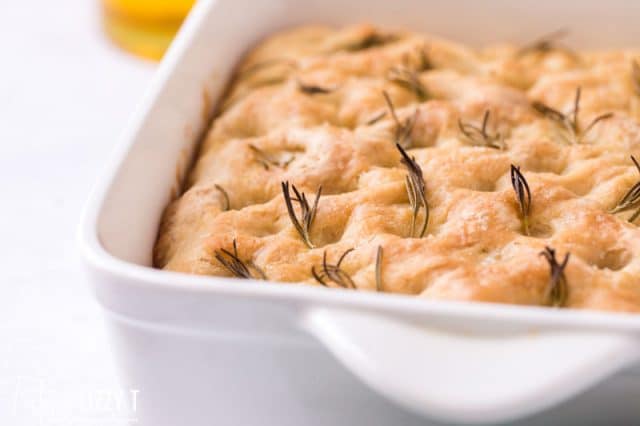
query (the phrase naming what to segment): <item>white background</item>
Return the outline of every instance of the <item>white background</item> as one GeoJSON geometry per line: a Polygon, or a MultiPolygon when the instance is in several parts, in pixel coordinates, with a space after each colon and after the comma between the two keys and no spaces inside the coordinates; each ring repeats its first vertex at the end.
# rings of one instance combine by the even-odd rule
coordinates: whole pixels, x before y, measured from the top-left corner
{"type": "Polygon", "coordinates": [[[154,64],[128,56],[110,44],[100,31],[99,0],[0,0],[0,351],[0,426],[63,425],[67,426],[122,425],[127,414],[116,404],[118,396],[130,403],[129,390],[119,389],[102,326],[100,312],[84,280],[75,245],[75,234],[84,201],[122,129],[156,68],[154,64]]]}

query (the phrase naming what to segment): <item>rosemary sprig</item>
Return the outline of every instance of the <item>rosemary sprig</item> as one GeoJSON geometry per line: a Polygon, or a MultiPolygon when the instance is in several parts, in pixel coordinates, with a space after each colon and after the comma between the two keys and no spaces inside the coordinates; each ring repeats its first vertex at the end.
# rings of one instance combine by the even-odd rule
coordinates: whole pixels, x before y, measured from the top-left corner
{"type": "MultiPolygon", "coordinates": [[[[426,52],[427,48],[426,43],[418,49],[418,63],[416,67],[415,66],[416,71],[420,72],[430,70],[434,68],[434,66],[431,60],[426,52]]],[[[408,59],[407,62],[408,65],[408,59]]]]}
{"type": "Polygon", "coordinates": [[[547,34],[522,47],[522,48],[517,51],[516,56],[522,56],[528,53],[532,52],[547,53],[554,50],[563,50],[573,55],[572,51],[565,47],[558,46],[557,41],[567,35],[568,31],[565,29],[560,29],[547,34]]]}
{"type": "Polygon", "coordinates": [[[405,66],[394,66],[387,72],[387,79],[391,82],[396,84],[414,93],[420,102],[426,101],[428,98],[428,91],[419,78],[418,72],[405,66]]]}
{"type": "Polygon", "coordinates": [[[401,164],[405,165],[408,171],[405,182],[408,197],[412,212],[412,216],[410,237],[414,238],[418,215],[421,208],[424,208],[424,219],[418,234],[419,239],[423,237],[427,229],[429,218],[429,207],[426,199],[425,190],[425,184],[421,167],[419,166],[414,157],[410,157],[400,144],[396,143],[396,146],[402,156],[401,164]]]}
{"type": "MultiPolygon", "coordinates": [[[[633,185],[610,212],[612,214],[628,210],[640,206],[640,180],[633,185]]],[[[640,215],[640,208],[629,218],[629,222],[634,222],[640,215]]],[[[631,156],[631,159],[636,167],[640,174],[640,165],[634,156],[631,156]]]]}
{"type": "Polygon", "coordinates": [[[376,291],[381,292],[379,291],[383,291],[382,288],[382,271],[381,273],[382,264],[383,250],[382,246],[378,246],[376,254],[375,273],[376,291]]]}
{"type": "Polygon", "coordinates": [[[385,117],[387,113],[386,111],[381,111],[371,116],[365,123],[365,125],[369,126],[374,124],[376,123],[385,117]]]}
{"type": "Polygon", "coordinates": [[[580,108],[581,90],[579,86],[576,90],[573,109],[567,114],[561,112],[540,102],[536,101],[532,105],[534,109],[548,119],[558,124],[567,132],[568,136],[567,141],[570,143],[579,143],[594,126],[599,122],[613,117],[613,113],[608,113],[602,114],[593,119],[584,129],[580,129],[578,121],[580,108]]]}
{"type": "Polygon", "coordinates": [[[390,113],[395,123],[395,130],[394,139],[396,144],[400,144],[404,148],[409,149],[412,145],[412,140],[411,136],[418,116],[418,110],[416,109],[413,115],[403,121],[400,120],[396,113],[395,108],[389,94],[385,91],[382,92],[390,113]]]}
{"type": "Polygon", "coordinates": [[[251,261],[242,261],[238,256],[236,239],[233,239],[233,251],[231,252],[225,249],[215,250],[215,257],[217,261],[236,277],[248,279],[261,279],[266,280],[267,278],[264,272],[251,261]],[[251,273],[252,269],[257,275],[257,277],[251,273]]]}
{"type": "Polygon", "coordinates": [[[526,235],[530,235],[529,226],[529,218],[532,200],[530,189],[526,180],[520,170],[520,167],[512,164],[510,168],[511,183],[516,196],[522,218],[524,231],[526,235]]]}
{"type": "Polygon", "coordinates": [[[430,70],[434,68],[433,64],[429,57],[427,53],[427,46],[425,42],[421,46],[417,46],[415,50],[405,53],[402,58],[402,64],[399,66],[395,66],[390,69],[390,71],[394,69],[402,69],[411,70],[417,73],[430,70]]]}
{"type": "Polygon", "coordinates": [[[636,60],[632,60],[632,81],[634,89],[636,93],[636,95],[640,96],[640,65],[636,60]]]}
{"type": "Polygon", "coordinates": [[[327,261],[327,254],[326,249],[323,253],[323,259],[321,267],[317,271],[315,265],[311,268],[312,275],[321,285],[328,286],[329,282],[333,282],[341,287],[346,288],[356,289],[355,284],[350,276],[341,267],[341,263],[348,254],[355,249],[352,248],[345,251],[340,257],[336,264],[329,264],[327,261]]]}
{"type": "Polygon", "coordinates": [[[291,198],[289,181],[281,182],[282,190],[285,202],[289,216],[294,226],[306,245],[310,248],[315,248],[310,238],[310,229],[316,216],[318,203],[321,195],[322,186],[318,187],[313,205],[311,207],[304,192],[300,192],[292,183],[291,188],[295,196],[291,198]],[[301,213],[298,219],[293,206],[293,201],[299,204],[301,213]]]}
{"type": "Polygon", "coordinates": [[[316,85],[303,83],[299,79],[297,83],[300,91],[308,95],[329,94],[337,90],[337,87],[324,87],[316,85]]]}
{"type": "Polygon", "coordinates": [[[296,157],[292,156],[285,161],[279,161],[259,148],[252,144],[247,145],[253,152],[256,157],[256,161],[257,161],[264,166],[265,170],[269,170],[270,166],[281,168],[286,168],[296,157]]]}
{"type": "Polygon", "coordinates": [[[224,201],[222,211],[228,211],[230,208],[230,200],[227,192],[219,185],[214,183],[214,187],[222,194],[224,201]]]}
{"type": "Polygon", "coordinates": [[[359,40],[349,44],[347,44],[340,48],[340,50],[345,50],[351,52],[355,52],[364,50],[375,47],[378,47],[393,41],[398,40],[396,36],[392,34],[382,34],[377,32],[373,32],[368,34],[359,40]]]}
{"type": "Polygon", "coordinates": [[[484,114],[481,127],[468,123],[463,122],[460,118],[458,121],[458,125],[459,129],[474,145],[490,147],[496,149],[504,149],[504,140],[499,131],[492,135],[488,133],[487,128],[490,115],[490,111],[486,110],[484,114]]]}
{"type": "Polygon", "coordinates": [[[561,307],[565,305],[567,301],[569,291],[566,277],[564,272],[570,257],[570,253],[566,253],[562,263],[558,263],[555,250],[547,246],[540,254],[542,256],[546,259],[549,264],[550,270],[550,279],[547,294],[548,305],[555,307],[561,307]]]}

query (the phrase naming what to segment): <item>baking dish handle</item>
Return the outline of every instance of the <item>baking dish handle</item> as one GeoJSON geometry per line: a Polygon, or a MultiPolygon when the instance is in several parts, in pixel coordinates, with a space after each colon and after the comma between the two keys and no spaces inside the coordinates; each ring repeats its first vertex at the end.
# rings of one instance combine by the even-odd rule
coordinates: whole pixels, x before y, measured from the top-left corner
{"type": "Polygon", "coordinates": [[[543,410],[578,394],[618,371],[640,360],[640,339],[630,335],[601,332],[568,331],[476,336],[420,327],[379,315],[320,308],[307,311],[303,317],[303,327],[318,339],[343,365],[376,391],[408,409],[442,421],[480,424],[508,421],[543,410]]]}

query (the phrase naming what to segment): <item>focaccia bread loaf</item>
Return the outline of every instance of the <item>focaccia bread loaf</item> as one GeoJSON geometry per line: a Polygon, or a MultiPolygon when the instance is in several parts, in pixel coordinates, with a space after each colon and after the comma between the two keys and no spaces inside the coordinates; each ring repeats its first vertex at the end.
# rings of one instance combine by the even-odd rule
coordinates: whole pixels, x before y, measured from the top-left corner
{"type": "Polygon", "coordinates": [[[245,57],[203,143],[183,194],[166,208],[154,253],[157,268],[213,276],[248,276],[275,281],[418,295],[433,299],[467,300],[640,312],[640,229],[633,222],[640,205],[640,171],[630,157],[640,158],[640,71],[634,66],[638,50],[576,52],[545,40],[524,47],[504,44],[478,50],[427,35],[361,25],[340,29],[312,26],[290,30],[268,38],[245,57]],[[293,188],[304,194],[310,211],[305,218],[293,188]],[[322,191],[314,209],[317,190],[322,191]]]}

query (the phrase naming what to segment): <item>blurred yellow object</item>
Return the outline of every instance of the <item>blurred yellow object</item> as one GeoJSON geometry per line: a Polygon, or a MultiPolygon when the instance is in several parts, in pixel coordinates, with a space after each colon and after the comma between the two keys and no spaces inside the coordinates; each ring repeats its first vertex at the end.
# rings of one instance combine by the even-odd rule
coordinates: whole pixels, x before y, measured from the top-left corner
{"type": "Polygon", "coordinates": [[[113,41],[125,49],[137,55],[153,59],[160,59],[192,6],[195,0],[102,0],[104,29],[113,41]]]}

